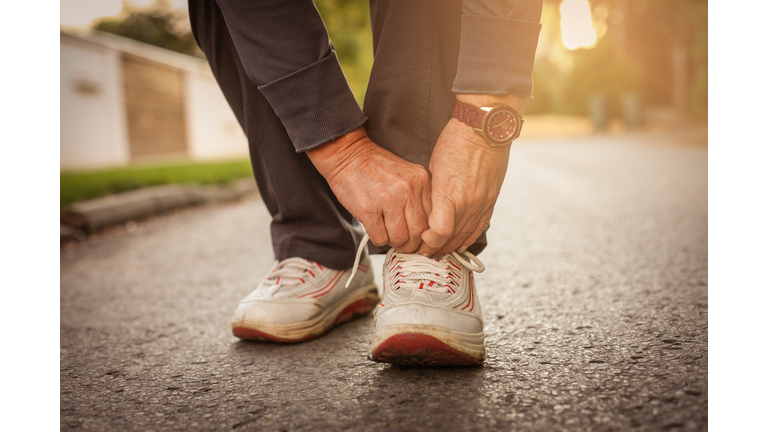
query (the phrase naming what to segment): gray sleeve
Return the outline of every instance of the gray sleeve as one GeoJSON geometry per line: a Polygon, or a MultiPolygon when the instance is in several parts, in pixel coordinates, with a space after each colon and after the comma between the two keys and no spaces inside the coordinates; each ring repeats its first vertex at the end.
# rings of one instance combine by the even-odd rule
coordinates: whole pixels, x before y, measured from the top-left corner
{"type": "Polygon", "coordinates": [[[223,14],[240,59],[251,82],[255,84],[269,102],[286,129],[297,151],[301,152],[316,147],[341,136],[361,126],[367,119],[354,97],[331,44],[325,25],[312,0],[216,0],[223,14]]]}
{"type": "Polygon", "coordinates": [[[461,39],[457,73],[452,88],[455,93],[484,94],[513,94],[523,97],[531,97],[533,86],[532,77],[534,58],[541,26],[540,22],[543,0],[507,0],[499,1],[463,0],[462,4],[461,39]]]}

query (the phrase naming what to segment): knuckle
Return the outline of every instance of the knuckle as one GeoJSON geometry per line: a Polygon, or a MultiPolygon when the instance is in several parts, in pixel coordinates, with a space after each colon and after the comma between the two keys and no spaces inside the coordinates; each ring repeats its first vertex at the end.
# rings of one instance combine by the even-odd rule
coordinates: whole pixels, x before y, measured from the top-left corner
{"type": "Polygon", "coordinates": [[[390,198],[390,192],[387,188],[382,188],[377,191],[376,195],[376,199],[378,203],[387,202],[390,198]]]}
{"type": "Polygon", "coordinates": [[[417,237],[417,238],[421,236],[421,234],[425,232],[428,228],[425,224],[416,224],[412,226],[411,226],[409,230],[410,233],[412,238],[417,237]]]}
{"type": "Polygon", "coordinates": [[[467,229],[463,229],[456,234],[455,237],[469,237],[474,231],[475,230],[467,229]]]}
{"type": "Polygon", "coordinates": [[[489,221],[480,221],[477,226],[476,229],[477,232],[483,232],[487,230],[490,226],[490,225],[489,221]]]}
{"type": "Polygon", "coordinates": [[[476,208],[480,206],[484,201],[483,197],[476,193],[470,193],[465,200],[467,207],[472,208],[476,208]]]}
{"type": "Polygon", "coordinates": [[[432,231],[439,237],[448,237],[452,235],[453,233],[452,227],[446,224],[439,224],[439,225],[432,227],[432,231]]]}
{"type": "Polygon", "coordinates": [[[374,235],[369,234],[372,243],[377,246],[382,246],[387,244],[389,240],[387,236],[382,234],[378,234],[374,235]]]}
{"type": "Polygon", "coordinates": [[[395,233],[389,235],[389,239],[392,246],[399,246],[405,243],[409,240],[409,236],[407,234],[403,233],[395,233]]]}
{"type": "Polygon", "coordinates": [[[422,182],[426,183],[430,182],[430,175],[428,171],[423,167],[419,165],[417,168],[417,173],[418,179],[422,182]]]}
{"type": "Polygon", "coordinates": [[[369,215],[375,214],[376,212],[375,206],[369,201],[364,201],[359,204],[359,208],[361,216],[366,219],[369,215]]]}
{"type": "Polygon", "coordinates": [[[403,178],[398,176],[399,177],[394,178],[388,186],[393,190],[399,192],[405,191],[409,189],[410,189],[410,182],[403,178]]]}

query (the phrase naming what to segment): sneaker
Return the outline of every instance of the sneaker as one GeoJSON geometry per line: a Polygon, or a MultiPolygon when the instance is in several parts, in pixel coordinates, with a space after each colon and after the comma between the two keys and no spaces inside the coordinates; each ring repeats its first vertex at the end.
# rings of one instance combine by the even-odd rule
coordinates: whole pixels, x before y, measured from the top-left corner
{"type": "Polygon", "coordinates": [[[347,270],[338,270],[327,268],[313,261],[301,258],[289,258],[275,263],[265,278],[256,289],[239,303],[231,322],[233,334],[242,339],[281,342],[302,342],[316,338],[328,332],[337,325],[365,315],[375,308],[380,300],[374,280],[369,257],[365,256],[355,274],[347,270]]]}
{"type": "Polygon", "coordinates": [[[473,271],[482,272],[486,268],[473,254],[452,252],[437,259],[428,258],[415,254],[400,253],[390,249],[385,258],[383,299],[374,313],[375,332],[370,354],[374,361],[412,365],[466,365],[481,366],[485,353],[482,313],[474,282],[473,271]]]}

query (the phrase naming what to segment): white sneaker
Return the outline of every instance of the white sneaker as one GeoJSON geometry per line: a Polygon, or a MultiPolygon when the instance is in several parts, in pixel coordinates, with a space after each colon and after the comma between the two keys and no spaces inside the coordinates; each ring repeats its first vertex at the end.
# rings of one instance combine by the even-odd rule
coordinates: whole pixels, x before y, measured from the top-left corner
{"type": "Polygon", "coordinates": [[[374,313],[375,332],[370,354],[374,361],[391,363],[425,365],[481,365],[485,355],[483,324],[481,308],[477,295],[472,271],[482,272],[486,268],[473,254],[452,252],[437,259],[426,258],[417,254],[400,253],[391,248],[385,259],[383,300],[374,313]]]}
{"type": "Polygon", "coordinates": [[[326,268],[315,262],[301,258],[290,258],[276,263],[262,282],[253,292],[241,301],[235,311],[231,324],[234,335],[242,339],[282,342],[301,342],[316,338],[328,332],[337,325],[365,315],[375,308],[380,299],[374,282],[370,259],[366,255],[346,290],[345,285],[350,278],[352,271],[326,268]]]}

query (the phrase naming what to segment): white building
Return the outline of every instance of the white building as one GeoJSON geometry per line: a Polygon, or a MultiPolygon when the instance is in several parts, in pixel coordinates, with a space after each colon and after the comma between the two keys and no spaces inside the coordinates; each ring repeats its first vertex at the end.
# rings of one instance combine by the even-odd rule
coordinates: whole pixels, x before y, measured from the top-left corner
{"type": "Polygon", "coordinates": [[[94,32],[84,33],[62,29],[60,35],[60,151],[60,170],[71,170],[101,168],[127,165],[136,162],[159,160],[208,160],[247,157],[248,150],[246,138],[218,86],[206,61],[107,33],[94,32]]]}

